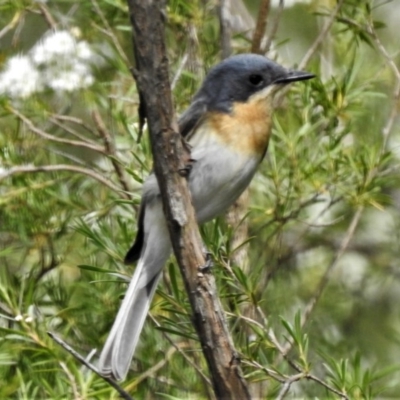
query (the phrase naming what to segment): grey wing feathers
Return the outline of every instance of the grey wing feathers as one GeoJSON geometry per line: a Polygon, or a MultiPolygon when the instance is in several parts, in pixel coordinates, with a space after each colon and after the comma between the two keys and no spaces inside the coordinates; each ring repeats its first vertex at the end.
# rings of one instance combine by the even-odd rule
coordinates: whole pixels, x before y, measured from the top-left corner
{"type": "Polygon", "coordinates": [[[136,238],[134,243],[127,253],[124,260],[124,264],[131,264],[139,260],[142,250],[144,242],[144,223],[145,209],[143,200],[139,210],[138,223],[138,228],[136,238]]]}
{"type": "MultiPolygon", "coordinates": [[[[186,138],[194,131],[207,111],[207,108],[202,99],[198,99],[193,101],[189,108],[185,111],[179,119],[179,130],[181,135],[186,138]]],[[[143,248],[144,240],[144,221],[145,213],[146,195],[143,195],[142,201],[139,212],[138,221],[138,228],[136,238],[132,246],[127,253],[124,260],[125,264],[131,264],[139,260],[143,248]]]]}
{"type": "Polygon", "coordinates": [[[178,122],[180,134],[186,139],[190,134],[197,126],[200,121],[207,111],[207,107],[202,99],[198,99],[193,101],[189,108],[181,115],[178,122]]]}

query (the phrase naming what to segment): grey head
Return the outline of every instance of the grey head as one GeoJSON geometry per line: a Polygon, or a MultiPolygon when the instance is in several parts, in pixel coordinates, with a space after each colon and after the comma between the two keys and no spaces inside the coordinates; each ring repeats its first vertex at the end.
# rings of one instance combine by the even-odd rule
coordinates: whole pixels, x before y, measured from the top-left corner
{"type": "Polygon", "coordinates": [[[194,97],[190,106],[186,112],[182,115],[179,122],[181,134],[185,136],[190,132],[205,113],[212,111],[227,113],[231,111],[233,103],[238,102],[247,102],[250,97],[268,87],[275,86],[282,86],[289,83],[297,81],[311,79],[314,75],[306,72],[289,70],[263,56],[255,54],[239,54],[226,59],[211,69],[201,87],[194,97]]]}
{"type": "Polygon", "coordinates": [[[283,85],[295,81],[309,79],[315,75],[300,71],[289,71],[280,65],[260,55],[254,54],[241,54],[228,58],[210,70],[208,75],[199,91],[196,95],[194,100],[201,99],[207,103],[208,110],[222,111],[229,112],[230,107],[233,102],[245,102],[254,94],[272,85],[283,85]]]}

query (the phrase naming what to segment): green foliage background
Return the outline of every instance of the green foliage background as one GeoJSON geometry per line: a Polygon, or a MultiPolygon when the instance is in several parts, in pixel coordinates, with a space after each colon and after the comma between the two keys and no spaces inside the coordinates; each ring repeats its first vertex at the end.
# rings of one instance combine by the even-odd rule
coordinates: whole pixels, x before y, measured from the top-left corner
{"type": "MultiPolygon", "coordinates": [[[[289,67],[300,65],[319,78],[292,86],[276,110],[272,140],[268,155],[250,189],[248,268],[233,263],[236,248],[230,242],[237,226],[228,226],[223,217],[201,228],[204,241],[213,256],[220,294],[254,398],[339,398],[332,388],[351,398],[397,398],[400,390],[399,355],[400,320],[399,255],[399,108],[400,81],[397,26],[400,22],[399,2],[346,0],[338,4],[328,0],[294,4],[283,10],[269,56],[289,67]],[[300,63],[320,34],[323,39],[305,66],[300,63]],[[339,10],[326,34],[324,29],[337,6],[339,10]]],[[[94,362],[93,349],[101,349],[133,270],[121,262],[134,237],[141,184],[151,168],[152,160],[147,134],[138,141],[137,94],[130,71],[132,46],[127,4],[123,0],[57,1],[0,0],[0,29],[9,28],[0,38],[2,64],[15,54],[27,52],[49,28],[78,30],[81,38],[103,49],[104,62],[98,67],[94,84],[87,89],[60,94],[46,91],[23,100],[0,97],[0,398],[24,399],[118,399],[117,392],[50,339],[45,332],[52,331],[94,362]],[[77,166],[86,172],[69,170],[25,172],[21,166],[77,166]],[[54,138],[91,143],[97,149],[57,142],[54,138]],[[52,138],[44,139],[34,128],[47,132],[52,138]]],[[[156,296],[129,377],[121,386],[136,398],[214,398],[207,377],[208,372],[190,318],[190,309],[175,262],[171,260],[156,296]]],[[[176,109],[183,112],[209,67],[220,61],[220,33],[215,1],[170,0],[167,9],[167,35],[176,109]]],[[[234,53],[250,51],[250,38],[244,33],[233,32],[232,44],[234,53]]],[[[259,2],[250,0],[245,4],[256,19],[259,2]]],[[[268,21],[268,29],[277,20],[278,8],[272,6],[268,21]]]]}

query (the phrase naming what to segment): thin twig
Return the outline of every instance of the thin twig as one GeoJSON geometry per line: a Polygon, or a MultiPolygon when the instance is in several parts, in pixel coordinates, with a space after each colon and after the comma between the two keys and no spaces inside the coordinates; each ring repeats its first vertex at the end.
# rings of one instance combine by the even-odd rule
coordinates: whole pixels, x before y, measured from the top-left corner
{"type": "Polygon", "coordinates": [[[291,382],[289,381],[285,381],[279,392],[277,398],[276,396],[276,400],[282,400],[288,393],[290,388],[291,382]]]}
{"type": "Polygon", "coordinates": [[[123,399],[128,400],[133,400],[133,398],[116,382],[112,379],[106,376],[103,376],[97,369],[97,368],[90,363],[68,344],[51,332],[49,330],[47,333],[50,337],[52,339],[61,346],[82,364],[92,371],[97,375],[104,380],[118,392],[123,399]]]}
{"type": "Polygon", "coordinates": [[[204,73],[203,62],[199,54],[199,49],[200,45],[196,25],[193,23],[189,23],[186,30],[188,35],[187,46],[186,50],[188,54],[187,69],[200,80],[204,77],[204,73]]]}
{"type": "Polygon", "coordinates": [[[130,65],[129,60],[125,52],[118,39],[114,33],[110,25],[101,8],[98,4],[96,0],[91,0],[91,2],[96,12],[99,16],[102,21],[102,22],[106,28],[107,29],[102,31],[107,34],[111,39],[116,49],[123,60],[126,64],[126,65],[130,65]]]}
{"type": "MultiPolygon", "coordinates": [[[[354,235],[362,214],[364,207],[360,206],[355,213],[344,237],[339,248],[336,253],[332,261],[327,268],[319,283],[317,288],[312,298],[308,302],[306,306],[302,315],[301,324],[303,327],[306,324],[309,318],[321,296],[325,288],[328,283],[332,273],[334,269],[345,252],[350,242],[354,235]]],[[[282,355],[285,356],[291,349],[293,345],[293,339],[288,341],[282,350],[282,355]]]]}
{"type": "Polygon", "coordinates": [[[300,373],[289,377],[284,383],[282,386],[282,387],[276,398],[276,400],[282,400],[288,393],[292,384],[295,382],[300,380],[306,376],[302,373],[300,373]]]}
{"type": "Polygon", "coordinates": [[[173,91],[180,77],[187,62],[189,55],[189,54],[187,51],[182,58],[182,59],[176,72],[171,84],[171,88],[173,91]]]}
{"type": "MultiPolygon", "coordinates": [[[[328,283],[333,270],[344,253],[346,251],[358,225],[363,211],[363,206],[360,206],[354,215],[343,240],[336,253],[334,258],[321,279],[317,289],[314,295],[309,301],[302,316],[302,327],[306,323],[320,298],[324,289],[328,283]]],[[[385,59],[387,64],[394,74],[395,78],[395,83],[393,93],[393,105],[387,121],[382,130],[383,142],[380,151],[381,156],[386,151],[388,139],[394,123],[395,118],[398,114],[398,102],[400,98],[400,71],[393,59],[389,54],[377,35],[374,29],[369,24],[367,31],[373,39],[378,50],[385,59]]],[[[347,395],[338,391],[319,378],[311,374],[305,374],[305,378],[316,382],[330,390],[343,398],[348,399],[347,395]]],[[[270,338],[276,346],[282,357],[288,360],[287,355],[293,345],[293,340],[288,341],[284,347],[280,346],[272,334],[270,338]]],[[[378,173],[378,166],[370,171],[367,179],[371,181],[378,173]]],[[[290,365],[298,370],[300,370],[296,363],[290,362],[290,365]]],[[[302,63],[299,68],[304,67],[305,63],[302,63]]]]}
{"type": "Polygon", "coordinates": [[[286,381],[286,377],[278,372],[265,367],[261,364],[253,360],[242,360],[243,364],[245,364],[255,368],[263,371],[269,376],[275,380],[281,383],[283,383],[286,381]]]}
{"type": "MultiPolygon", "coordinates": [[[[324,40],[328,34],[331,27],[345,0],[339,0],[335,8],[330,15],[324,26],[321,30],[319,34],[313,43],[310,47],[298,66],[298,69],[301,70],[305,68],[318,49],[320,45],[324,40]]],[[[275,97],[274,104],[274,108],[277,108],[281,105],[284,98],[289,89],[289,85],[288,87],[282,89],[279,94],[275,97]]]]}
{"type": "Polygon", "coordinates": [[[47,237],[48,247],[50,251],[50,261],[46,266],[45,261],[47,257],[43,257],[43,264],[39,272],[35,278],[34,278],[36,283],[37,282],[45,275],[54,269],[60,264],[60,260],[57,259],[55,252],[54,246],[52,240],[50,236],[47,237]]]}
{"type": "Polygon", "coordinates": [[[63,171],[68,171],[75,172],[92,177],[93,178],[117,193],[128,199],[127,195],[120,188],[115,185],[110,181],[103,176],[92,170],[72,165],[64,164],[58,164],[56,165],[48,165],[36,166],[32,165],[16,166],[10,168],[0,173],[0,182],[5,179],[13,175],[24,173],[48,172],[63,171]]]}
{"type": "Polygon", "coordinates": [[[353,237],[361,217],[364,208],[361,205],[357,210],[352,219],[341,245],[336,253],[334,258],[321,279],[316,292],[313,297],[309,300],[302,317],[302,324],[304,325],[308,319],[315,306],[328,282],[333,270],[345,252],[350,242],[353,237]]]}
{"type": "Polygon", "coordinates": [[[273,343],[276,349],[280,352],[283,357],[293,369],[302,374],[303,374],[303,378],[314,381],[325,387],[328,390],[346,400],[350,400],[346,393],[341,392],[335,388],[314,375],[307,372],[308,371],[303,371],[301,367],[291,359],[288,356],[286,351],[285,353],[285,348],[280,344],[275,335],[272,329],[268,329],[268,336],[269,340],[273,343]]]}
{"type": "MultiPolygon", "coordinates": [[[[324,40],[328,34],[332,25],[344,2],[344,0],[339,0],[335,8],[330,15],[324,26],[321,30],[319,34],[313,43],[310,47],[305,55],[298,65],[298,69],[301,70],[305,68],[318,49],[320,45],[324,40]]],[[[275,97],[274,104],[274,108],[278,108],[281,105],[286,94],[289,90],[289,86],[282,89],[279,94],[275,97]]]]}
{"type": "Polygon", "coordinates": [[[265,45],[262,51],[263,54],[267,54],[270,49],[273,39],[274,39],[279,26],[280,21],[284,8],[284,0],[279,0],[278,10],[277,11],[274,19],[272,23],[272,27],[267,37],[265,45]]]}
{"type": "Polygon", "coordinates": [[[6,25],[5,25],[3,29],[0,30],[0,39],[4,36],[10,31],[15,28],[16,25],[18,24],[24,13],[23,11],[19,10],[14,14],[14,16],[10,22],[6,25]]]}
{"type": "Polygon", "coordinates": [[[21,33],[25,25],[25,23],[24,25],[26,13],[23,12],[18,20],[13,36],[12,41],[11,40],[12,47],[16,47],[19,42],[21,33]]]}
{"type": "Polygon", "coordinates": [[[258,12],[258,16],[255,30],[254,30],[252,42],[251,51],[253,53],[261,54],[263,52],[261,48],[262,40],[265,34],[267,23],[267,19],[269,14],[270,6],[270,0],[262,0],[260,4],[258,12]]]}
{"type": "Polygon", "coordinates": [[[349,398],[346,393],[341,392],[328,384],[319,378],[314,375],[310,374],[306,374],[305,377],[306,379],[311,380],[319,384],[324,387],[328,390],[334,393],[342,398],[346,400],[350,399],[349,398]]]}
{"type": "MultiPolygon", "coordinates": [[[[60,150],[55,148],[51,148],[52,154],[60,155],[59,156],[64,158],[74,163],[74,164],[92,168],[92,165],[84,160],[65,151],[60,150]]],[[[45,146],[37,146],[39,147],[44,151],[48,151],[48,147],[44,145],[45,146]]]]}
{"type": "Polygon", "coordinates": [[[125,171],[122,167],[121,164],[117,158],[117,153],[115,145],[113,138],[111,134],[107,129],[104,122],[101,117],[98,111],[94,110],[92,113],[93,120],[100,136],[102,137],[107,154],[111,157],[109,157],[113,166],[119,181],[122,187],[126,191],[127,196],[131,197],[130,192],[132,192],[132,188],[131,188],[125,173],[125,171]]]}
{"type": "Polygon", "coordinates": [[[73,123],[83,128],[93,135],[95,137],[97,137],[97,134],[95,130],[90,126],[85,123],[82,119],[75,117],[66,115],[56,114],[51,114],[51,118],[54,119],[73,123]]]}
{"type": "Polygon", "coordinates": [[[64,362],[59,362],[59,363],[61,367],[64,371],[68,378],[69,379],[71,388],[74,395],[74,400],[81,400],[82,398],[80,394],[79,393],[74,375],[73,375],[64,362]]]}
{"type": "Polygon", "coordinates": [[[344,0],[339,0],[335,8],[331,13],[324,26],[315,40],[299,64],[299,69],[305,68],[312,57],[326,37],[329,31],[332,26],[334,21],[344,2],[344,0]]]}
{"type": "Polygon", "coordinates": [[[381,157],[386,150],[389,137],[391,131],[396,117],[399,113],[398,109],[398,105],[400,98],[400,71],[395,61],[389,54],[377,35],[371,24],[367,28],[367,32],[371,35],[375,43],[378,50],[384,58],[387,64],[392,71],[395,77],[395,83],[393,93],[393,102],[391,110],[387,121],[385,125],[382,130],[383,143],[380,153],[381,157]]]}
{"type": "Polygon", "coordinates": [[[50,122],[71,135],[80,140],[83,142],[91,144],[95,146],[97,146],[97,144],[89,140],[85,137],[70,127],[64,124],[57,119],[50,116],[49,120],[50,122]]]}
{"type": "MultiPolygon", "coordinates": [[[[339,391],[317,377],[307,372],[302,370],[300,366],[288,357],[288,353],[285,348],[285,346],[282,346],[279,341],[278,341],[272,328],[268,328],[268,323],[267,319],[265,315],[260,307],[256,307],[256,311],[258,312],[261,319],[264,325],[263,325],[256,321],[246,318],[244,318],[255,324],[260,327],[266,332],[269,339],[281,355],[288,363],[291,367],[297,371],[298,373],[303,375],[303,378],[315,381],[334,393],[347,400],[348,398],[346,394],[339,391]]],[[[287,381],[290,378],[281,375],[286,378],[282,383],[287,381]]],[[[265,367],[262,368],[265,370],[265,367]]]]}
{"type": "Polygon", "coordinates": [[[275,215],[275,217],[271,219],[267,222],[257,229],[256,233],[261,232],[259,231],[264,230],[269,226],[277,222],[281,223],[282,225],[291,220],[295,219],[300,213],[303,209],[318,202],[324,201],[322,200],[318,200],[318,198],[321,194],[319,191],[315,193],[310,197],[310,198],[301,202],[297,208],[291,211],[286,215],[282,216],[282,217],[275,215]]]}
{"type": "Polygon", "coordinates": [[[230,56],[232,52],[231,41],[231,28],[230,17],[228,9],[228,2],[231,0],[219,0],[218,15],[219,19],[220,31],[221,57],[222,60],[230,56]]]}
{"type": "MultiPolygon", "coordinates": [[[[267,328],[267,320],[265,315],[262,311],[260,307],[256,308],[264,325],[257,321],[240,315],[240,318],[256,325],[266,332],[269,339],[281,355],[288,363],[292,368],[298,372],[298,374],[293,376],[286,376],[278,372],[267,368],[253,360],[245,362],[260,369],[261,369],[274,379],[288,386],[286,390],[289,390],[291,384],[296,381],[304,378],[305,379],[312,380],[323,386],[330,391],[345,399],[349,399],[346,394],[341,392],[314,375],[302,369],[299,365],[289,358],[285,346],[282,346],[276,337],[274,332],[271,328],[267,328]]],[[[283,393],[282,389],[280,393],[283,393]]]]}
{"type": "Polygon", "coordinates": [[[232,312],[226,311],[226,315],[229,316],[248,322],[250,324],[256,325],[256,326],[262,330],[264,330],[266,326],[266,325],[261,324],[261,323],[254,319],[241,314],[237,314],[232,312]]]}
{"type": "Polygon", "coordinates": [[[56,30],[57,28],[57,23],[53,17],[49,10],[45,5],[44,3],[39,1],[40,2],[36,2],[36,3],[40,10],[47,23],[50,27],[51,29],[56,30]]]}
{"type": "MultiPolygon", "coordinates": [[[[360,206],[354,215],[344,238],[335,256],[322,278],[315,294],[309,301],[302,316],[302,325],[304,325],[308,319],[328,282],[331,275],[332,271],[346,250],[354,234],[360,220],[364,207],[360,206]]],[[[369,33],[373,36],[380,51],[385,58],[388,64],[392,69],[396,78],[396,83],[394,93],[395,100],[389,118],[382,131],[382,135],[384,139],[382,144],[380,154],[384,152],[387,145],[387,141],[397,113],[397,102],[400,96],[400,72],[396,65],[376,35],[375,31],[369,26],[369,33]]],[[[368,178],[370,180],[374,178],[378,172],[377,168],[375,168],[370,171],[368,178]]],[[[290,351],[291,346],[290,344],[289,349],[290,351]]]]}
{"type": "MultiPolygon", "coordinates": [[[[197,372],[208,386],[212,387],[212,384],[210,380],[203,372],[186,354],[170,337],[167,333],[161,330],[161,332],[164,337],[170,344],[176,348],[176,349],[182,356],[197,372]]],[[[151,313],[150,315],[149,313],[150,318],[157,327],[160,328],[161,326],[151,313]]]]}
{"type": "Polygon", "coordinates": [[[156,374],[157,370],[158,371],[165,366],[176,351],[176,347],[172,346],[168,350],[162,359],[144,372],[135,379],[132,383],[128,384],[126,389],[128,390],[136,388],[141,382],[151,377],[156,374]]]}
{"type": "Polygon", "coordinates": [[[6,108],[12,113],[18,117],[22,121],[23,121],[32,132],[45,139],[55,142],[73,146],[86,148],[97,152],[105,155],[105,148],[95,145],[91,143],[60,138],[54,136],[50,134],[35,126],[33,122],[29,118],[22,114],[17,110],[10,106],[6,108]]]}

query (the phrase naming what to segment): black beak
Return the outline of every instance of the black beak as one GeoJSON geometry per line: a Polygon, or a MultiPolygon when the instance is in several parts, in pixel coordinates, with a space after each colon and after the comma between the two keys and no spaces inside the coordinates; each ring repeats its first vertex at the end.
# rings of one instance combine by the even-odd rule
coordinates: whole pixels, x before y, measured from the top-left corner
{"type": "Polygon", "coordinates": [[[288,71],[286,76],[277,79],[272,83],[278,83],[285,84],[293,82],[311,79],[315,77],[315,75],[307,72],[301,71],[288,71]]]}

